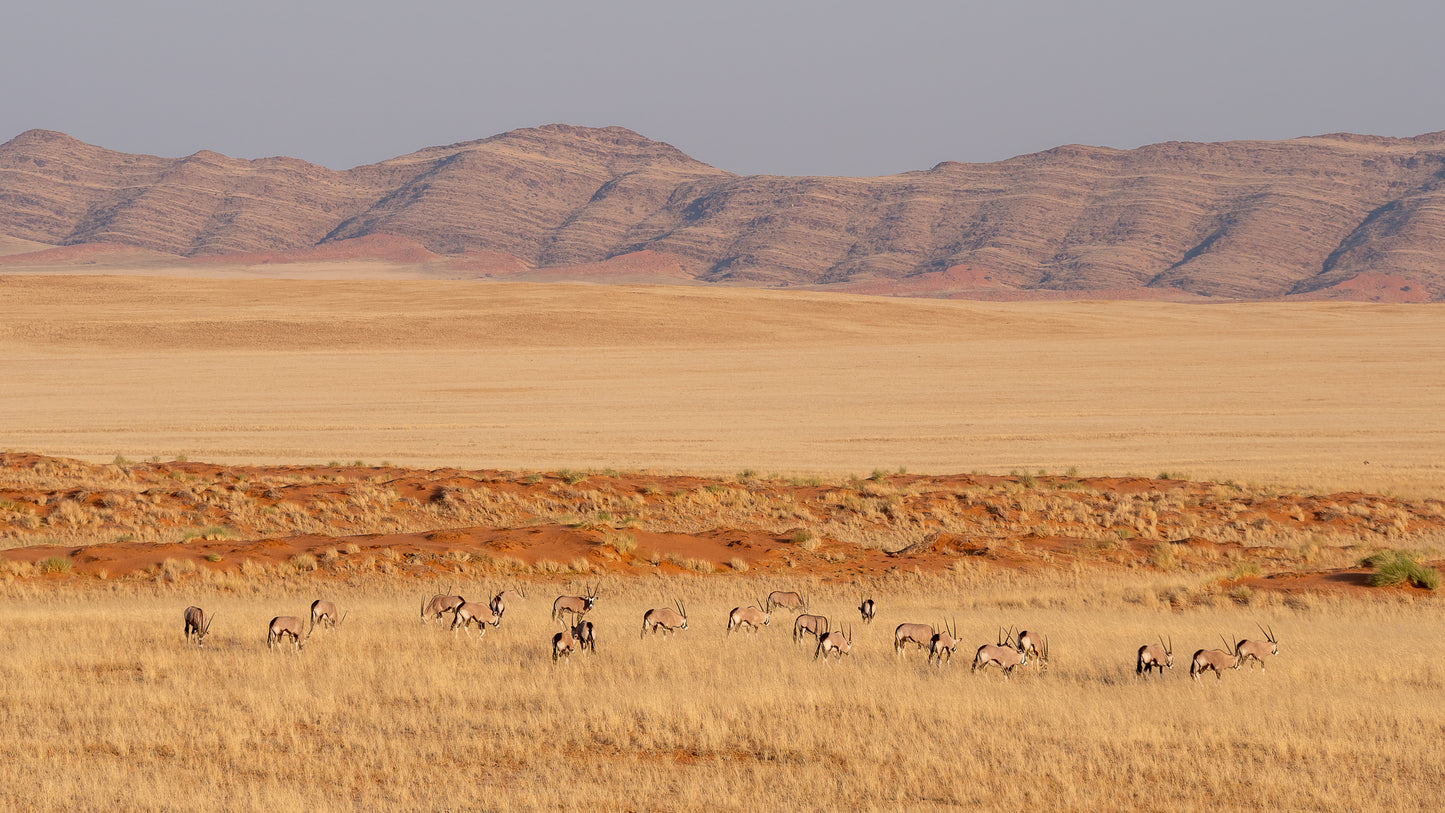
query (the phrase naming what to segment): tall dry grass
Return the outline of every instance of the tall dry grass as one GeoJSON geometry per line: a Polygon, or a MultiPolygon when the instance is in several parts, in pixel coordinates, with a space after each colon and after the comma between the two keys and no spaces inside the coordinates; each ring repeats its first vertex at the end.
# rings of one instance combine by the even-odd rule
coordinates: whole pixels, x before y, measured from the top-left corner
{"type": "MultiPolygon", "coordinates": [[[[500,627],[480,639],[418,624],[419,582],[375,580],[343,589],[302,582],[268,582],[246,596],[203,584],[118,584],[69,593],[10,582],[0,599],[0,679],[6,701],[0,708],[0,807],[31,810],[674,809],[866,809],[950,806],[1063,809],[1406,809],[1435,798],[1445,763],[1441,603],[1314,598],[1249,607],[1199,605],[1177,613],[1153,597],[1171,588],[1167,577],[989,576],[961,570],[937,576],[898,573],[860,587],[800,579],[672,577],[606,581],[592,618],[598,626],[598,653],[554,665],[547,656],[551,598],[582,583],[534,581],[500,627]],[[1053,657],[1048,674],[969,674],[965,657],[943,670],[926,667],[920,654],[895,658],[890,631],[899,621],[939,622],[954,618],[969,648],[992,640],[1000,623],[1048,633],[1053,657]],[[827,666],[790,640],[791,616],[779,615],[758,635],[724,634],[726,612],[776,587],[805,589],[816,611],[853,625],[855,655],[827,666]],[[1267,668],[1190,682],[1186,662],[1193,649],[1254,631],[1256,620],[1274,627],[1282,648],[1267,668]],[[274,614],[302,614],[322,590],[351,614],[342,628],[316,631],[302,652],[266,649],[263,629],[274,614]],[[691,628],[671,638],[638,638],[642,612],[677,597],[689,606],[691,628]],[[1173,636],[1177,668],[1160,679],[1135,679],[1134,650],[1160,634],[1173,636]],[[181,610],[195,602],[218,614],[204,650],[183,646],[181,610]],[[865,628],[854,610],[865,588],[879,603],[878,622],[865,628]]],[[[455,589],[476,599],[507,584],[459,580],[455,589]]]]}

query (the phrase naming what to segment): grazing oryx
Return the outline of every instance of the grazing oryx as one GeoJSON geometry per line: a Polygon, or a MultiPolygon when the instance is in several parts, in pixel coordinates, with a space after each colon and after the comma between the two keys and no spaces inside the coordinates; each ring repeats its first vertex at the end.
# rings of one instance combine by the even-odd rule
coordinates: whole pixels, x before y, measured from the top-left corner
{"type": "Polygon", "coordinates": [[[794,620],[793,637],[795,644],[805,635],[810,635],[820,640],[829,630],[829,622],[827,618],[821,615],[801,614],[794,620]]]}
{"type": "Polygon", "coordinates": [[[906,623],[896,626],[894,640],[895,652],[901,657],[905,654],[904,647],[910,643],[915,644],[921,649],[927,649],[935,632],[932,625],[912,623],[906,623]]]}
{"type": "Polygon", "coordinates": [[[730,612],[727,629],[729,635],[735,630],[747,624],[750,632],[756,632],[760,626],[770,625],[770,611],[766,602],[759,601],[757,607],[750,606],[735,608],[730,612]]]}
{"type": "Polygon", "coordinates": [[[1138,650],[1136,665],[1136,675],[1143,675],[1155,670],[1162,672],[1165,668],[1172,670],[1174,664],[1172,654],[1172,635],[1167,645],[1162,635],[1158,647],[1151,644],[1142,645],[1138,650]]]}
{"type": "Polygon", "coordinates": [[[655,634],[660,627],[665,633],[674,633],[678,629],[687,630],[687,620],[685,607],[680,601],[674,600],[675,609],[669,608],[657,608],[649,610],[644,614],[640,638],[650,631],[655,634]]]}
{"type": "Polygon", "coordinates": [[[593,622],[584,619],[580,621],[572,628],[571,632],[572,638],[578,642],[581,651],[595,653],[595,630],[593,622]]]}
{"type": "Polygon", "coordinates": [[[1278,643],[1272,632],[1272,627],[1268,630],[1260,626],[1261,631],[1265,634],[1267,640],[1243,639],[1237,642],[1235,649],[1242,663],[1248,661],[1252,672],[1255,660],[1259,662],[1262,672],[1265,666],[1264,656],[1269,655],[1278,655],[1278,643]]]}
{"type": "Polygon", "coordinates": [[[464,602],[455,610],[453,621],[449,629],[454,632],[459,627],[469,634],[472,623],[478,627],[479,637],[484,637],[487,623],[495,628],[500,622],[500,616],[487,607],[475,602],[464,602]]]}
{"type": "Polygon", "coordinates": [[[559,596],[554,602],[552,616],[553,621],[562,621],[562,614],[571,614],[574,622],[591,610],[597,598],[597,592],[596,588],[587,587],[587,596],[559,596]]]}
{"type": "Polygon", "coordinates": [[[876,611],[875,602],[870,598],[863,600],[858,609],[865,624],[871,624],[874,619],[876,611]]]}
{"type": "Polygon", "coordinates": [[[780,607],[792,610],[807,609],[808,603],[804,597],[798,592],[773,591],[769,595],[764,609],[768,611],[780,607]]]}
{"type": "Polygon", "coordinates": [[[815,661],[821,656],[826,663],[830,654],[841,660],[842,655],[851,655],[851,628],[845,631],[839,630],[824,633],[819,638],[815,654],[815,661]]]}
{"type": "Polygon", "coordinates": [[[1021,651],[1013,638],[1011,628],[1006,634],[1001,627],[998,644],[986,644],[979,647],[971,667],[971,671],[985,670],[992,665],[1000,666],[1006,680],[1010,677],[1014,668],[1027,663],[1027,656],[1021,651]]]}
{"type": "Polygon", "coordinates": [[[570,663],[570,656],[573,652],[575,641],[573,630],[569,628],[553,635],[551,641],[551,656],[554,663],[560,658],[565,657],[570,663]]]}
{"type": "Polygon", "coordinates": [[[314,629],[314,626],[305,630],[305,636],[302,635],[303,623],[300,618],[292,616],[280,616],[272,619],[268,628],[267,641],[268,649],[279,643],[283,638],[289,636],[295,645],[297,651],[301,650],[314,629]]]}
{"type": "Polygon", "coordinates": [[[1026,656],[1039,664],[1040,673],[1047,671],[1048,663],[1048,642],[1046,637],[1029,631],[1022,631],[1017,638],[1018,648],[1026,656]]]}
{"type": "Polygon", "coordinates": [[[956,632],[956,619],[952,625],[946,625],[944,631],[938,632],[931,636],[928,657],[929,662],[933,662],[936,657],[939,668],[944,664],[945,655],[949,663],[960,642],[956,632]]]}
{"type": "Polygon", "coordinates": [[[333,628],[343,620],[344,616],[338,618],[338,607],[332,602],[319,599],[313,602],[311,606],[311,623],[313,627],[324,622],[328,627],[333,628]]]}
{"type": "Polygon", "coordinates": [[[1212,670],[1216,672],[1216,679],[1222,679],[1222,669],[1231,668],[1236,670],[1240,669],[1240,655],[1224,640],[1225,650],[1207,650],[1201,649],[1195,652],[1191,660],[1190,675],[1198,683],[1201,673],[1212,670]]]}
{"type": "Polygon", "coordinates": [[[187,643],[191,642],[192,635],[195,635],[195,644],[201,647],[208,634],[211,622],[214,618],[214,613],[208,619],[200,607],[191,606],[186,608],[183,614],[185,639],[187,643]]]}
{"type": "Polygon", "coordinates": [[[527,598],[524,588],[505,590],[495,596],[489,604],[489,609],[500,619],[504,614],[509,603],[514,603],[521,599],[527,598]]]}
{"type": "Polygon", "coordinates": [[[450,612],[455,613],[456,609],[467,601],[459,595],[439,594],[434,596],[428,601],[423,601],[420,614],[421,620],[424,624],[432,620],[439,620],[444,613],[450,612]]]}

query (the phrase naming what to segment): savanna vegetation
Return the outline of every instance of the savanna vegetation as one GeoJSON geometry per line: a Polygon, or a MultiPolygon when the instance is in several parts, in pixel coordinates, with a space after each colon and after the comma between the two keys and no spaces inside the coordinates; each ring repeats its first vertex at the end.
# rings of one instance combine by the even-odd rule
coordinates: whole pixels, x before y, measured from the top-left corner
{"type": "MultiPolygon", "coordinates": [[[[419,601],[441,586],[379,577],[348,585],[257,577],[243,590],[199,583],[119,582],[84,590],[12,581],[0,606],[5,737],[0,739],[0,807],[38,810],[673,809],[849,809],[950,806],[1070,809],[1407,809],[1435,797],[1445,765],[1441,609],[1436,601],[1298,597],[1246,607],[1225,600],[1180,611],[1157,599],[1171,579],[1134,573],[1084,577],[959,568],[935,574],[898,573],[863,585],[820,580],[688,575],[603,579],[596,609],[598,651],[553,664],[548,655],[551,598],[583,587],[578,581],[531,579],[527,597],[483,637],[418,623],[419,601]],[[812,644],[791,642],[791,615],[776,613],[761,633],[725,634],[727,612],[777,586],[801,587],[817,611],[851,627],[854,653],[833,664],[815,661],[812,644]],[[967,669],[972,648],[995,640],[998,624],[1040,630],[1050,637],[1049,669],[1021,666],[1012,679],[967,669]],[[1266,665],[1192,682],[1187,673],[1192,650],[1254,633],[1258,621],[1273,628],[1282,648],[1266,665]],[[273,615],[300,614],[322,593],[344,607],[349,619],[337,629],[317,628],[301,650],[265,646],[265,626],[273,615]],[[901,621],[956,624],[965,642],[953,664],[936,669],[918,651],[895,657],[891,629],[901,621]],[[676,598],[687,604],[689,630],[639,638],[642,613],[676,598]],[[1162,636],[1173,641],[1176,668],[1156,677],[1135,676],[1135,649],[1162,636]],[[182,609],[193,602],[217,614],[203,648],[182,641],[182,609]],[[863,592],[879,601],[878,621],[865,627],[854,610],[863,592]]],[[[469,597],[486,595],[516,581],[458,579],[448,586],[469,597]]]]}
{"type": "Polygon", "coordinates": [[[889,471],[833,480],[745,472],[712,479],[602,471],[524,472],[413,471],[363,466],[228,468],[184,461],[98,464],[9,454],[0,505],[0,686],[0,807],[41,810],[674,809],[863,809],[928,807],[1402,809],[1434,797],[1445,762],[1440,601],[1437,597],[1441,501],[1352,493],[1316,494],[1170,478],[1088,478],[1074,473],[936,477],[889,471]],[[827,664],[792,638],[793,614],[777,610],[761,632],[726,634],[727,614],[778,589],[796,590],[853,639],[853,654],[827,664]],[[515,585],[528,592],[485,637],[418,623],[419,603],[443,589],[478,601],[515,585]],[[552,663],[552,598],[597,586],[597,650],[552,663]],[[1047,634],[1050,664],[971,674],[973,649],[996,640],[1002,626],[1047,634]],[[1190,655],[1259,634],[1258,624],[1274,630],[1281,650],[1264,665],[1190,680],[1190,655]],[[955,626],[964,642],[950,666],[931,667],[918,650],[895,656],[891,631],[902,621],[955,626]],[[266,646],[266,626],[274,615],[304,615],[315,598],[337,601],[348,620],[336,629],[317,628],[302,648],[266,646]],[[690,627],[671,636],[639,634],[645,610],[685,604],[690,627]],[[1162,638],[1173,643],[1175,668],[1155,677],[1134,674],[1136,649],[1162,638]],[[182,611],[194,603],[215,615],[204,647],[183,641],[182,611]],[[1304,570],[1339,574],[1351,590],[1279,589],[1304,570]],[[122,547],[151,557],[132,568],[108,570],[91,559],[122,547]],[[855,608],[866,595],[878,601],[878,621],[864,626],[855,608]]]}

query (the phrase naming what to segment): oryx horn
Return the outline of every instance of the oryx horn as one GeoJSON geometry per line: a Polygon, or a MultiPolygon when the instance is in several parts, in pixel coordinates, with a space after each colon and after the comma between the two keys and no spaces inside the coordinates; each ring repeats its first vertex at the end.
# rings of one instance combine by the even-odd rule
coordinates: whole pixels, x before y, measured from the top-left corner
{"type": "Polygon", "coordinates": [[[1221,633],[1219,636],[1224,644],[1225,650],[1229,655],[1234,656],[1235,652],[1233,647],[1228,641],[1221,633]]]}

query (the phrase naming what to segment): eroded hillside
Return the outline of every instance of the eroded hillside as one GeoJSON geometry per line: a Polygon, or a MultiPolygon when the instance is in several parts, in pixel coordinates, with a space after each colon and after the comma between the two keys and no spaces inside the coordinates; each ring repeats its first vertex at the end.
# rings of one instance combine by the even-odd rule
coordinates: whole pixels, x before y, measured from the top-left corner
{"type": "Polygon", "coordinates": [[[241,160],[205,151],[178,159],[111,152],[50,131],[27,131],[0,146],[0,234],[49,246],[115,244],[184,257],[309,250],[322,245],[382,236],[492,272],[585,266],[633,256],[665,267],[667,278],[755,286],[814,286],[873,293],[990,298],[1061,295],[1260,298],[1297,297],[1420,301],[1445,297],[1445,220],[1438,217],[1445,190],[1445,134],[1396,139],[1339,134],[1275,142],[1171,143],[1121,150],[1072,145],[989,164],[941,163],[931,169],[878,178],[735,176],[625,129],[548,125],[418,152],[340,172],[288,158],[241,160]]]}

